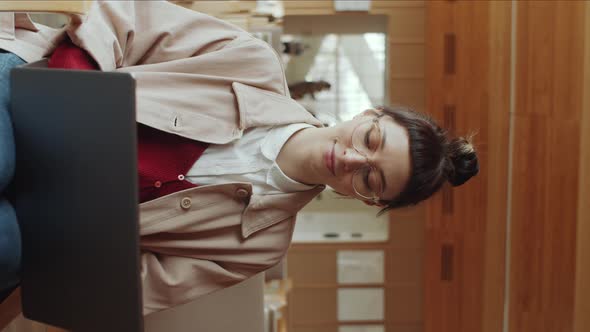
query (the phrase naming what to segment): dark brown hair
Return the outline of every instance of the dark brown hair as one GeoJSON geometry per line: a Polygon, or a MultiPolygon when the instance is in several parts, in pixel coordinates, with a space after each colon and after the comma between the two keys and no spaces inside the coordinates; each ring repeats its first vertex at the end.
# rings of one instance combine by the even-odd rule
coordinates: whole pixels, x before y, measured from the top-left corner
{"type": "Polygon", "coordinates": [[[404,107],[391,107],[379,106],[378,110],[393,118],[395,122],[405,128],[408,134],[411,165],[411,176],[399,195],[391,201],[381,201],[387,206],[378,213],[381,214],[391,209],[414,205],[428,198],[438,191],[447,180],[453,186],[459,186],[478,173],[479,169],[477,154],[469,139],[461,137],[450,139],[446,131],[441,128],[428,116],[404,107]]]}

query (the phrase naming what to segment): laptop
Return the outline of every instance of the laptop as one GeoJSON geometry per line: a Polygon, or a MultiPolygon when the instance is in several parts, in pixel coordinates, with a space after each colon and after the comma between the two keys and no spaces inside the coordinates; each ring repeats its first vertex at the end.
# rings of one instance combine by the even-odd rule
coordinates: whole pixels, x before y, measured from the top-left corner
{"type": "Polygon", "coordinates": [[[24,317],[72,331],[117,331],[134,332],[143,330],[139,250],[135,101],[135,83],[130,74],[60,70],[43,68],[42,62],[13,69],[11,76],[11,110],[16,140],[17,168],[11,191],[22,234],[22,276],[21,291],[24,317]]]}

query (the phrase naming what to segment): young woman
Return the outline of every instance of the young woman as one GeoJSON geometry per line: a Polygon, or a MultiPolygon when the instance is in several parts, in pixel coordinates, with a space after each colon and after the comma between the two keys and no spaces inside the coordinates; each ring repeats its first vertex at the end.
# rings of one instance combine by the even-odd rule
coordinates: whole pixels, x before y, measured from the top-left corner
{"type": "MultiPolygon", "coordinates": [[[[478,172],[477,158],[472,146],[464,139],[449,139],[443,130],[427,117],[406,109],[381,107],[364,111],[352,120],[327,129],[289,96],[281,61],[269,46],[236,27],[216,19],[163,2],[96,1],[87,16],[77,16],[63,30],[53,30],[32,23],[25,14],[0,13],[4,36],[0,36],[0,48],[29,62],[45,57],[55,58],[62,52],[103,71],[131,72],[137,83],[137,114],[139,142],[140,214],[143,296],[145,314],[188,302],[199,296],[236,283],[279,263],[289,246],[297,212],[328,185],[340,193],[386,210],[417,203],[429,197],[446,181],[458,186],[478,172]],[[70,39],[75,50],[67,46],[70,39]]],[[[0,220],[1,235],[12,239],[12,244],[0,254],[13,268],[3,278],[0,288],[8,289],[15,286],[19,252],[14,215],[8,204],[3,204],[8,216],[0,220]]],[[[5,115],[7,106],[5,101],[0,111],[5,115]]],[[[11,154],[1,156],[13,163],[11,154]]]]}

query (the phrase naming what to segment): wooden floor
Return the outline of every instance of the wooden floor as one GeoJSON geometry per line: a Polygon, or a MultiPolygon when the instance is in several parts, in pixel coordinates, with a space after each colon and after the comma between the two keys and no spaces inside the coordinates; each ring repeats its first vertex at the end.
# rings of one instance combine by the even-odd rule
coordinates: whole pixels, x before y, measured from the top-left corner
{"type": "Polygon", "coordinates": [[[588,319],[590,295],[589,248],[590,191],[587,173],[590,169],[589,110],[589,77],[590,3],[571,1],[530,1],[514,2],[484,2],[443,1],[427,3],[427,41],[428,110],[459,133],[474,129],[480,131],[475,140],[480,149],[481,175],[473,183],[455,190],[448,189],[430,203],[427,217],[425,275],[425,332],[483,331],[540,332],[590,331],[588,319]]]}

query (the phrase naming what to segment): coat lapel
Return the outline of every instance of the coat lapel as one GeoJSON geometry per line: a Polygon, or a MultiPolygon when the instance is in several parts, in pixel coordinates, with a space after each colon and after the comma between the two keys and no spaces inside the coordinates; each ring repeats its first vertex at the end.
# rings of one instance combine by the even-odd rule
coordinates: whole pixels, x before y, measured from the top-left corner
{"type": "MultiPolygon", "coordinates": [[[[239,113],[239,128],[243,130],[247,128],[265,126],[283,125],[295,123],[305,123],[321,127],[322,123],[298,103],[289,97],[240,83],[234,82],[232,87],[237,98],[239,113]]],[[[302,192],[265,195],[252,195],[249,203],[242,216],[242,234],[245,239],[254,233],[277,223],[287,218],[292,217],[324,189],[324,186],[319,186],[313,189],[302,192]]]]}
{"type": "Polygon", "coordinates": [[[321,127],[323,124],[297,102],[287,96],[261,89],[240,83],[234,82],[232,86],[237,99],[239,111],[239,128],[243,130],[248,128],[264,126],[284,125],[295,123],[305,123],[321,127]]]}
{"type": "Polygon", "coordinates": [[[252,195],[249,203],[242,215],[242,236],[245,238],[260,230],[275,224],[289,217],[293,217],[308,203],[322,191],[324,190],[325,186],[319,186],[307,191],[302,192],[265,195],[252,195]]]}

